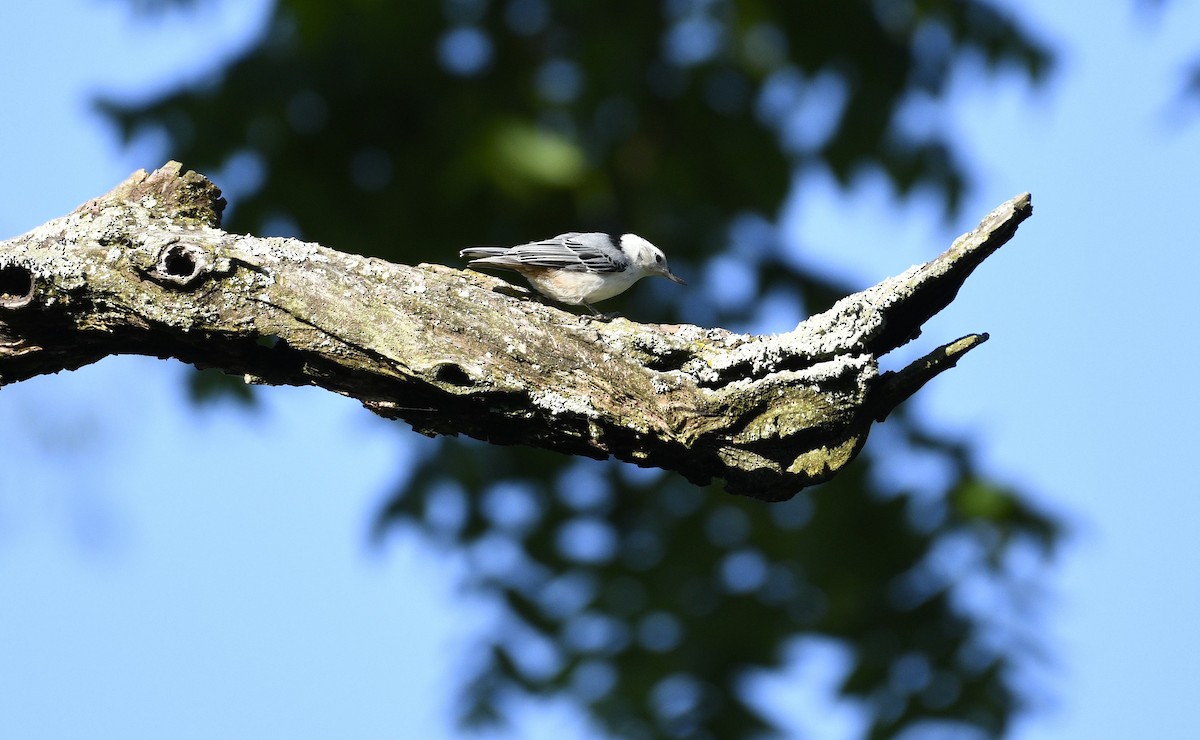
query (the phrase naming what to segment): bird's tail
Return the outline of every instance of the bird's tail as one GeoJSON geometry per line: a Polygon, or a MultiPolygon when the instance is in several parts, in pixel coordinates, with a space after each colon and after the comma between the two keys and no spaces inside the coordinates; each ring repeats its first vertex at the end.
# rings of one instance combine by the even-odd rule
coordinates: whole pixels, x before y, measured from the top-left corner
{"type": "Polygon", "coordinates": [[[460,250],[460,258],[479,259],[498,256],[503,254],[507,249],[503,247],[470,247],[460,250]]]}

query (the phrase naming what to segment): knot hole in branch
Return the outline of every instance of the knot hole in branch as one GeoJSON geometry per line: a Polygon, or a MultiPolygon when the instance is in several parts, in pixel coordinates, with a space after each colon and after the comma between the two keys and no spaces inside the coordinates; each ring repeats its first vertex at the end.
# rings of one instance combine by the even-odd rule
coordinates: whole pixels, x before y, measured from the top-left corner
{"type": "Polygon", "coordinates": [[[206,251],[198,245],[186,242],[173,242],[162,247],[152,274],[158,281],[172,283],[185,288],[203,276],[208,270],[211,260],[206,251]]]}
{"type": "Polygon", "coordinates": [[[34,282],[32,274],[26,267],[11,264],[0,267],[0,306],[11,309],[17,309],[25,307],[34,299],[34,282]]]}
{"type": "Polygon", "coordinates": [[[434,372],[434,376],[438,381],[461,387],[471,387],[475,385],[469,374],[459,365],[454,363],[447,362],[438,364],[435,368],[434,372]]]}

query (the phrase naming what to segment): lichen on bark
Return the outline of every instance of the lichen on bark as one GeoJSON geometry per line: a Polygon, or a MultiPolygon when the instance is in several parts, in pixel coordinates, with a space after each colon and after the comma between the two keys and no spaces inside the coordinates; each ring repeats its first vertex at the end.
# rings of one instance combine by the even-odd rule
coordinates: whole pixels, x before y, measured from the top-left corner
{"type": "Polygon", "coordinates": [[[1028,193],[1000,206],[941,256],[843,300],[784,335],[759,336],[688,325],[646,325],[620,318],[603,323],[519,296],[497,278],[440,265],[398,265],[295,240],[229,234],[219,228],[224,201],[208,179],[170,163],[152,173],[138,172],[111,191],[67,215],[0,244],[0,384],[83,365],[112,354],[139,353],[223,369],[258,384],[315,385],[353,397],[378,414],[405,420],[424,434],[463,434],[501,444],[523,444],[673,470],[700,484],[720,477],[732,493],[779,501],[834,475],[854,458],[875,422],[987,337],[970,335],[943,346],[899,372],[879,374],[878,358],[917,335],[923,322],[949,304],[972,269],[1007,240],[1032,210],[1028,193]]]}

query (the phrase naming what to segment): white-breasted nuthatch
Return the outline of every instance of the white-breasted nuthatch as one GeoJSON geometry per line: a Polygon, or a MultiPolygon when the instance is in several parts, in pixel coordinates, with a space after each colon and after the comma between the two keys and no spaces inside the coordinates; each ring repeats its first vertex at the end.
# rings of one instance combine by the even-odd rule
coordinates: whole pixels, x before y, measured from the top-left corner
{"type": "Polygon", "coordinates": [[[645,239],[633,234],[624,234],[618,239],[607,233],[586,233],[570,232],[552,238],[511,247],[472,247],[461,250],[460,257],[470,258],[469,267],[512,270],[522,274],[537,291],[554,300],[571,305],[583,305],[596,314],[600,314],[591,304],[620,294],[644,276],[660,275],[685,286],[685,281],[671,272],[663,252],[645,239]]]}

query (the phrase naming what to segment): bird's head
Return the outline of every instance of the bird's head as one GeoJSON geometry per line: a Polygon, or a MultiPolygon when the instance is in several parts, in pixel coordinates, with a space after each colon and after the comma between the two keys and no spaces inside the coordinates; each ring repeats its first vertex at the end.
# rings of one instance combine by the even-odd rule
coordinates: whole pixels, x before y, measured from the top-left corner
{"type": "Polygon", "coordinates": [[[647,240],[634,234],[624,234],[620,240],[620,248],[630,259],[634,267],[649,275],[660,275],[682,285],[686,285],[685,281],[670,271],[665,255],[662,251],[647,240]]]}

